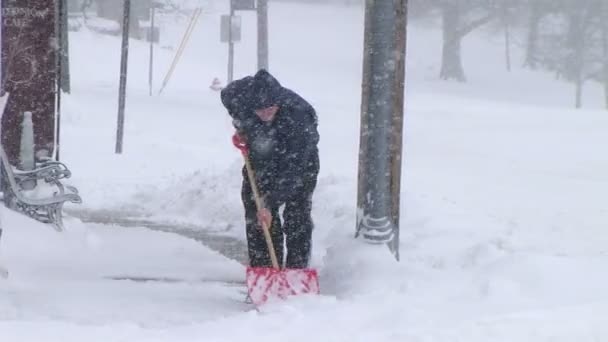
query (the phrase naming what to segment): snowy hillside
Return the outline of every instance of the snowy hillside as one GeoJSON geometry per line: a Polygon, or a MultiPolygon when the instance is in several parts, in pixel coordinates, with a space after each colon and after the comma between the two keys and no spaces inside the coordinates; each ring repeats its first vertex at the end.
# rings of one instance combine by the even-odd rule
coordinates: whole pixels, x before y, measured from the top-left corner
{"type": "MultiPolygon", "coordinates": [[[[141,228],[85,223],[74,217],[66,221],[66,232],[60,233],[3,209],[4,235],[0,243],[0,258],[9,269],[12,277],[0,281],[0,341],[535,341],[602,341],[608,339],[608,277],[603,272],[608,266],[608,155],[608,115],[602,108],[601,89],[590,84],[585,90],[585,110],[572,110],[572,85],[556,82],[550,74],[528,72],[516,65],[510,74],[504,70],[502,42],[482,31],[465,38],[464,61],[469,83],[446,83],[438,80],[441,30],[418,23],[408,28],[406,111],[402,193],[401,260],[398,264],[384,247],[370,246],[354,239],[363,28],[363,7],[270,2],[270,69],[284,85],[297,91],[314,105],[319,115],[321,172],[313,206],[315,224],[313,266],[320,268],[322,295],[269,305],[257,313],[242,303],[243,266],[186,237],[141,228]]],[[[120,50],[120,39],[84,30],[70,35],[73,93],[63,98],[62,158],[74,173],[69,182],[78,187],[85,203],[65,208],[71,213],[100,212],[115,218],[132,217],[190,227],[244,241],[244,224],[240,194],[242,159],[229,142],[233,127],[216,93],[208,88],[215,76],[225,82],[227,46],[219,42],[219,15],[227,13],[223,1],[212,2],[204,11],[178,66],[161,96],[157,93],[188,23],[185,18],[162,17],[161,42],[155,51],[155,95],[148,96],[148,44],[131,40],[124,154],[114,155],[120,50]]],[[[255,15],[242,13],[244,32],[235,54],[237,78],[255,72],[255,15]]]]}

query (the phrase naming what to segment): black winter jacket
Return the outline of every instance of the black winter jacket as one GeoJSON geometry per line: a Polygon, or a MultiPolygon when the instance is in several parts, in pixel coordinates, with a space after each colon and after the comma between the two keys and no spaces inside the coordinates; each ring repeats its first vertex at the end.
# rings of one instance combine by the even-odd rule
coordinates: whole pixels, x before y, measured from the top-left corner
{"type": "Polygon", "coordinates": [[[249,76],[232,82],[221,92],[221,100],[233,120],[233,124],[239,133],[245,136],[247,140],[252,164],[255,170],[258,185],[265,198],[267,206],[271,208],[279,206],[308,188],[312,181],[316,182],[319,168],[317,117],[314,108],[300,96],[291,90],[283,87],[278,81],[265,70],[261,70],[253,77],[249,76]],[[267,107],[273,104],[279,105],[279,110],[272,122],[262,122],[253,109],[267,107]]]}

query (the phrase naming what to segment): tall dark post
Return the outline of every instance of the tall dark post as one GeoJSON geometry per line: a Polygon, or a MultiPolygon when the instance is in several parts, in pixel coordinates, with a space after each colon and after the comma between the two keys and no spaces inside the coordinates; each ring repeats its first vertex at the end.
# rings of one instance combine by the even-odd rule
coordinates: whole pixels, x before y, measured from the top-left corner
{"type": "Polygon", "coordinates": [[[149,56],[149,91],[149,95],[152,96],[153,80],[153,63],[154,43],[154,39],[155,17],[155,4],[153,4],[150,9],[151,14],[150,12],[151,22],[149,36],[150,43],[149,56]]]}
{"type": "Polygon", "coordinates": [[[59,161],[60,159],[60,140],[61,118],[61,102],[62,78],[62,57],[64,52],[63,47],[64,42],[63,39],[63,19],[64,15],[63,10],[64,4],[64,0],[56,0],[56,12],[58,16],[55,27],[57,34],[57,43],[56,66],[57,77],[56,78],[56,104],[55,109],[56,113],[55,122],[55,154],[54,158],[59,161]]]}
{"type": "Polygon", "coordinates": [[[227,78],[229,83],[233,81],[234,59],[234,48],[233,35],[232,33],[234,16],[235,12],[232,0],[230,0],[230,13],[228,29],[228,45],[229,49],[228,54],[228,76],[227,78]]]}
{"type": "Polygon", "coordinates": [[[401,167],[405,66],[405,56],[407,5],[407,0],[395,0],[377,1],[370,0],[366,1],[364,52],[359,167],[357,237],[361,236],[370,243],[386,243],[398,260],[399,258],[398,248],[400,180],[401,167]]]}
{"type": "Polygon", "coordinates": [[[257,47],[258,69],[264,69],[268,70],[269,66],[268,28],[268,0],[258,0],[257,5],[257,47]]]}
{"type": "Polygon", "coordinates": [[[510,14],[510,10],[507,3],[502,4],[502,14],[504,26],[505,58],[507,72],[511,72],[511,56],[510,47],[511,43],[510,32],[510,22],[511,18],[510,14]]]}
{"type": "Polygon", "coordinates": [[[58,32],[58,46],[56,56],[57,71],[56,102],[56,116],[55,121],[56,125],[55,132],[55,159],[60,161],[60,152],[61,144],[60,140],[61,134],[61,106],[62,92],[70,93],[71,88],[70,79],[69,56],[68,22],[67,4],[67,0],[56,0],[56,5],[58,16],[56,27],[56,32],[58,32]]]}
{"type": "Polygon", "coordinates": [[[123,149],[124,124],[126,95],[127,72],[128,60],[128,50],[130,19],[130,0],[124,0],[123,23],[122,28],[123,32],[122,37],[121,62],[120,73],[119,96],[118,121],[117,126],[117,135],[115,153],[121,154],[123,149]]]}

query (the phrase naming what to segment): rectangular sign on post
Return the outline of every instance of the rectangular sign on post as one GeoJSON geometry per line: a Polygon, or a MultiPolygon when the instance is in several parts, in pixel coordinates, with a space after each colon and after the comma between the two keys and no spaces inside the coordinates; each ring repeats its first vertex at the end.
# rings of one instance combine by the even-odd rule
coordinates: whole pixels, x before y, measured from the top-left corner
{"type": "Polygon", "coordinates": [[[231,0],[231,4],[232,8],[234,11],[243,10],[255,10],[256,8],[255,4],[255,0],[231,0]]]}
{"type": "Polygon", "coordinates": [[[232,16],[232,24],[231,33],[229,28],[230,22],[230,15],[221,15],[221,21],[220,38],[221,42],[237,42],[241,40],[241,16],[232,16]]]}
{"type": "Polygon", "coordinates": [[[145,28],[145,34],[147,43],[148,42],[158,43],[160,40],[160,31],[159,27],[152,27],[150,26],[145,28]]]}

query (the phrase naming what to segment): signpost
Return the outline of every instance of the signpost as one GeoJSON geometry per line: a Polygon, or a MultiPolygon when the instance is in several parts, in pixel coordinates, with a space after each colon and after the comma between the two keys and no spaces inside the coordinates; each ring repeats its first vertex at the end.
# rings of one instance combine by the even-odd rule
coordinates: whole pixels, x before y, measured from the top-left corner
{"type": "Polygon", "coordinates": [[[231,19],[231,15],[222,15],[221,20],[220,41],[227,43],[231,40],[234,42],[239,42],[241,39],[241,16],[232,16],[232,25],[230,28],[231,19]]]}
{"type": "Polygon", "coordinates": [[[258,66],[258,70],[263,69],[268,70],[269,66],[268,57],[269,53],[268,40],[268,5],[267,0],[258,0],[257,17],[257,50],[258,66]]]}
{"type": "Polygon", "coordinates": [[[255,4],[255,0],[232,0],[232,6],[235,11],[244,10],[255,10],[256,8],[255,4]]]}
{"type": "Polygon", "coordinates": [[[154,43],[158,43],[160,40],[160,29],[157,27],[155,27],[155,12],[157,4],[154,2],[150,8],[150,26],[146,33],[146,40],[150,43],[149,54],[149,77],[148,81],[149,85],[149,95],[152,96],[153,82],[153,61],[154,47],[154,43]]]}
{"type": "MultiPolygon", "coordinates": [[[[234,64],[234,40],[233,36],[235,32],[232,31],[236,31],[232,28],[235,24],[235,20],[234,11],[235,11],[233,1],[231,1],[230,9],[230,13],[228,22],[228,44],[229,48],[228,53],[228,70],[227,83],[233,82],[234,64]]],[[[240,29],[239,34],[240,36],[240,29]]]]}
{"type": "Polygon", "coordinates": [[[122,27],[123,33],[122,38],[121,61],[120,73],[119,90],[119,106],[118,111],[117,134],[115,152],[117,154],[121,154],[123,150],[124,124],[125,113],[126,93],[127,74],[128,56],[128,49],[130,22],[130,0],[124,0],[123,24],[122,27]]]}
{"type": "MultiPolygon", "coordinates": [[[[242,10],[256,10],[255,0],[230,0],[230,15],[222,15],[221,19],[220,36],[220,41],[228,43],[228,74],[227,79],[228,83],[233,82],[234,70],[234,43],[240,41],[241,37],[241,17],[235,15],[235,11],[242,10]]],[[[257,0],[261,2],[266,0],[257,0]]]]}

